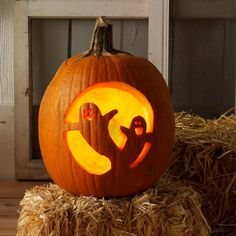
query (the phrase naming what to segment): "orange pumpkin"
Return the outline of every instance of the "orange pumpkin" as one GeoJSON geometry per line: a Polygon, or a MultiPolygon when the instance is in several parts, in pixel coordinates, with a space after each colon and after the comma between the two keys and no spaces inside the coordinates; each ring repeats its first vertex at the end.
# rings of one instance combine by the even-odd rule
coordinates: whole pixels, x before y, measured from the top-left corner
{"type": "Polygon", "coordinates": [[[87,52],[71,58],[64,62],[47,88],[40,105],[39,120],[39,141],[44,162],[51,177],[59,186],[74,194],[78,194],[101,196],[124,196],[143,190],[151,186],[159,179],[166,167],[170,157],[172,148],[174,128],[174,120],[171,99],[165,82],[159,71],[146,59],[113,49],[112,44],[112,27],[103,18],[99,18],[96,23],[91,49],[87,52]]]}

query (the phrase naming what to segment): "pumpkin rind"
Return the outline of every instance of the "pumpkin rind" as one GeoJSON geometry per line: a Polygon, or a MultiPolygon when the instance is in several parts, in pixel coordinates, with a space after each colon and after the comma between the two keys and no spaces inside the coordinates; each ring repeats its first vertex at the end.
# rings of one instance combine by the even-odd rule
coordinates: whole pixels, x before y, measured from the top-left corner
{"type": "Polygon", "coordinates": [[[59,186],[72,193],[77,195],[82,194],[86,195],[105,196],[122,196],[131,194],[145,189],[151,186],[160,178],[168,163],[171,154],[174,130],[174,120],[171,100],[168,89],[162,76],[158,70],[149,62],[146,59],[122,53],[114,55],[109,55],[89,56],[81,58],[78,56],[72,58],[64,62],[47,88],[42,100],[39,113],[39,140],[43,159],[50,176],[59,186]],[[65,130],[75,129],[72,124],[66,123],[64,119],[67,111],[71,104],[77,96],[92,85],[110,81],[122,82],[131,86],[141,92],[151,104],[154,114],[154,124],[153,135],[150,149],[144,159],[137,165],[133,168],[128,168],[134,160],[134,156],[139,154],[134,143],[129,144],[129,149],[124,151],[121,155],[111,144],[111,139],[108,134],[104,133],[104,128],[102,122],[107,122],[101,119],[94,123],[84,122],[82,119],[78,128],[91,146],[100,153],[105,153],[110,157],[111,165],[111,170],[104,174],[98,175],[89,173],[79,165],[73,157],[64,138],[65,130]]]}

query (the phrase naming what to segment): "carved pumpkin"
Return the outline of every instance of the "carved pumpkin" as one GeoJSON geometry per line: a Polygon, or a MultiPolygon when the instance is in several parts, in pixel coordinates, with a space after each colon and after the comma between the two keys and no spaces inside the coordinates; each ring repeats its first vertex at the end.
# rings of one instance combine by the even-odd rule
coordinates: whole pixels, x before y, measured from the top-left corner
{"type": "Polygon", "coordinates": [[[46,90],[41,103],[39,115],[39,141],[44,162],[51,177],[61,187],[74,194],[78,194],[101,196],[119,196],[128,195],[145,189],[152,185],[159,179],[166,167],[170,157],[172,148],[174,128],[174,122],[171,99],[167,87],[161,74],[153,65],[144,58],[138,57],[113,49],[112,44],[112,26],[99,17],[96,24],[91,47],[89,51],[69,59],[61,66],[46,90]]]}

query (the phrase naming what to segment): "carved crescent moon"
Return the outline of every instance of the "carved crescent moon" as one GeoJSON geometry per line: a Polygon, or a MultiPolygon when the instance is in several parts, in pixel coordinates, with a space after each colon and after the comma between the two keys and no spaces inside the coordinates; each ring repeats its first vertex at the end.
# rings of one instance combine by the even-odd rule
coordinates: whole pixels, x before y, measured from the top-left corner
{"type": "MultiPolygon", "coordinates": [[[[110,82],[98,83],[91,86],[86,89],[81,93],[77,95],[70,105],[67,111],[66,111],[64,119],[65,123],[75,123],[79,122],[79,111],[81,106],[85,103],[93,103],[99,107],[102,115],[104,115],[114,109],[118,110],[118,112],[110,121],[108,126],[109,134],[113,141],[120,150],[124,148],[127,138],[121,131],[119,127],[123,126],[129,128],[133,118],[137,116],[142,116],[147,124],[147,133],[152,133],[154,125],[154,116],[152,108],[148,100],[140,91],[125,83],[121,82],[112,81],[110,82]]],[[[73,156],[79,165],[92,174],[103,174],[107,172],[111,169],[111,163],[109,158],[96,152],[85,140],[78,130],[65,131],[65,136],[66,142],[73,156]]],[[[150,147],[145,152],[145,156],[150,147]]],[[[145,157],[143,154],[142,159],[145,157]]]]}

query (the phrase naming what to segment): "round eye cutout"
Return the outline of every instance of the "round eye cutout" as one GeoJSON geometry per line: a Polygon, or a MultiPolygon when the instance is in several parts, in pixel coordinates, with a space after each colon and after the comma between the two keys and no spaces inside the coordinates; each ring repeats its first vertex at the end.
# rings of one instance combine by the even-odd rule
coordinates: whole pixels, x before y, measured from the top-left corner
{"type": "Polygon", "coordinates": [[[135,121],[135,126],[141,126],[142,124],[142,122],[140,121],[135,121]]]}
{"type": "Polygon", "coordinates": [[[92,108],[84,108],[82,111],[83,115],[82,113],[84,119],[88,120],[89,121],[93,120],[94,116],[95,118],[95,113],[92,108]]]}

